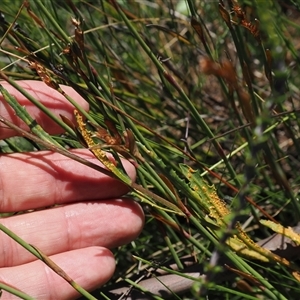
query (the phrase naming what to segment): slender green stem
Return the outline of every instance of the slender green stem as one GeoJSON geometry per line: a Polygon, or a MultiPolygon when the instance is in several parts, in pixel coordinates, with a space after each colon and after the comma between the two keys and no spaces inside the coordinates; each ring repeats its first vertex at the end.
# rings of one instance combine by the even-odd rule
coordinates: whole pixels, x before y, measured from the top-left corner
{"type": "MultiPolygon", "coordinates": [[[[0,231],[4,232],[6,234],[15,241],[31,253],[37,258],[43,261],[44,262],[46,262],[45,257],[45,255],[41,254],[41,252],[31,245],[27,243],[21,238],[14,233],[2,224],[0,222],[0,231]]],[[[72,281],[70,282],[68,281],[77,291],[86,297],[91,300],[97,300],[96,298],[91,295],[76,283],[76,282],[72,281]]],[[[56,269],[51,266],[55,265],[47,256],[47,261],[50,262],[46,264],[52,269],[52,270],[65,279],[61,274],[61,272],[56,272],[56,269]]]]}
{"type": "MultiPolygon", "coordinates": [[[[56,123],[62,127],[67,132],[72,136],[75,137],[75,135],[74,131],[59,118],[50,110],[44,106],[41,102],[37,100],[24,89],[18,85],[15,81],[5,76],[5,80],[11,85],[15,88],[37,107],[48,116],[56,123]]],[[[20,117],[23,118],[22,116],[24,115],[24,119],[22,120],[28,125],[32,125],[33,123],[33,119],[28,115],[30,114],[26,114],[26,119],[25,116],[25,109],[18,102],[14,100],[14,98],[9,96],[7,92],[6,93],[2,87],[1,90],[2,94],[4,92],[7,100],[10,100],[10,103],[16,111],[18,111],[20,117]]],[[[74,107],[79,106],[75,104],[75,100],[71,103],[77,106],[74,107]]],[[[41,132],[41,130],[38,130],[37,133],[41,132]]]]}
{"type": "Polygon", "coordinates": [[[44,5],[42,1],[35,1],[35,5],[43,12],[47,19],[48,20],[50,21],[52,25],[59,34],[64,40],[67,43],[71,42],[69,37],[57,22],[52,15],[49,10],[44,5]]]}
{"type": "Polygon", "coordinates": [[[0,282],[0,290],[7,291],[7,292],[20,298],[26,300],[34,300],[36,299],[32,297],[23,292],[20,291],[10,286],[5,284],[5,283],[0,282]]]}

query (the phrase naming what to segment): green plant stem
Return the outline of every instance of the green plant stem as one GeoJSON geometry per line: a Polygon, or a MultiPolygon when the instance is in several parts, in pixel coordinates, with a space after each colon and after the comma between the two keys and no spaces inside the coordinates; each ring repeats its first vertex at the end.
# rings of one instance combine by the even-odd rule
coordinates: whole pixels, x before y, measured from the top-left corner
{"type": "Polygon", "coordinates": [[[17,296],[19,298],[26,300],[34,300],[36,299],[32,297],[27,294],[12,287],[1,282],[0,283],[0,291],[2,290],[6,291],[11,294],[17,296]]]}
{"type": "MultiPolygon", "coordinates": [[[[27,243],[21,238],[14,233],[2,224],[0,222],[0,231],[4,232],[6,234],[15,241],[32,254],[37,258],[42,261],[45,262],[45,256],[40,253],[36,248],[31,245],[27,243]]],[[[70,284],[80,293],[86,297],[87,299],[94,300],[98,300],[90,294],[81,287],[75,282],[72,279],[72,282],[66,281],[70,284]]],[[[55,268],[51,268],[53,263],[48,257],[47,259],[48,263],[47,264],[50,268],[60,276],[65,279],[65,277],[61,275],[61,272],[57,272],[55,268]]]]}
{"type": "Polygon", "coordinates": [[[134,27],[123,12],[119,5],[113,0],[114,4],[122,18],[136,39],[160,72],[162,73],[175,88],[178,92],[186,104],[188,109],[198,125],[202,128],[209,138],[211,138],[214,146],[218,152],[224,160],[224,162],[237,186],[239,187],[240,185],[234,170],[230,163],[226,158],[221,147],[218,142],[214,139],[214,135],[206,123],[198,112],[196,108],[180,86],[177,83],[168,73],[164,68],[161,63],[154,54],[138,33],[134,27]]]}
{"type": "MultiPolygon", "coordinates": [[[[271,284],[256,271],[251,267],[240,257],[239,257],[234,253],[230,250],[226,250],[228,251],[224,251],[224,253],[233,264],[240,270],[244,272],[252,274],[256,279],[260,281],[265,288],[263,291],[269,298],[270,299],[279,300],[277,299],[283,300],[287,300],[284,296],[278,293],[279,294],[275,294],[272,291],[276,290],[271,284]]],[[[217,247],[219,246],[219,241],[200,223],[198,219],[191,215],[190,219],[193,224],[217,247]]]]}
{"type": "Polygon", "coordinates": [[[71,42],[69,37],[61,27],[56,21],[51,14],[48,9],[44,6],[42,1],[35,1],[35,5],[43,12],[47,19],[48,20],[50,21],[53,26],[57,31],[59,34],[64,40],[67,44],[71,42]]]}
{"type": "MultiPolygon", "coordinates": [[[[67,132],[72,136],[75,137],[75,135],[74,131],[59,118],[54,114],[39,101],[38,101],[24,89],[19,86],[15,81],[11,79],[6,76],[1,76],[1,75],[5,75],[1,72],[0,72],[0,76],[4,79],[21,93],[30,101],[43,112],[48,116],[56,123],[62,127],[67,132]]],[[[29,115],[28,113],[25,113],[25,109],[12,97],[5,91],[3,87],[1,87],[1,93],[5,92],[6,98],[8,101],[9,99],[9,103],[28,126],[30,126],[33,124],[33,120],[29,115]]],[[[36,134],[40,134],[49,139],[48,134],[42,133],[41,129],[37,130],[36,134]]]]}
{"type": "Polygon", "coordinates": [[[8,103],[14,110],[17,116],[21,118],[29,127],[32,131],[34,133],[42,139],[52,143],[58,146],[60,146],[56,141],[52,139],[50,135],[44,131],[40,125],[36,123],[36,121],[30,116],[25,107],[21,106],[15,98],[13,97],[0,85],[0,91],[2,94],[4,98],[8,103]]]}

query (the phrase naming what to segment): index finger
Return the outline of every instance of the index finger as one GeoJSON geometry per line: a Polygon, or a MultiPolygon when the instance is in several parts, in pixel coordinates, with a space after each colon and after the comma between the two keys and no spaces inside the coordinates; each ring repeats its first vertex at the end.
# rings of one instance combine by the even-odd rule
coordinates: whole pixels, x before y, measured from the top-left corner
{"type": "MultiPolygon", "coordinates": [[[[107,176],[82,164],[65,157],[60,154],[49,151],[38,151],[40,152],[18,153],[6,155],[1,155],[0,160],[0,212],[12,212],[40,208],[60,204],[96,199],[106,199],[118,197],[128,192],[129,188],[118,180],[107,176]]],[[[73,153],[97,164],[101,165],[91,152],[85,149],[72,150],[73,153]]],[[[134,166],[128,161],[122,159],[122,164],[130,178],[134,181],[136,174],[134,166]]],[[[112,156],[108,154],[108,157],[113,160],[112,156]]]]}
{"type": "MultiPolygon", "coordinates": [[[[19,85],[53,112],[56,116],[63,115],[72,120],[74,120],[74,114],[73,116],[74,107],[66,98],[57,91],[47,86],[44,82],[31,80],[21,80],[17,82],[19,85]]],[[[3,81],[1,84],[11,95],[15,97],[22,106],[25,106],[30,115],[50,134],[58,134],[63,132],[63,129],[32,103],[21,93],[8,83],[3,81]]],[[[9,120],[21,128],[27,130],[29,130],[27,125],[17,116],[14,111],[6,102],[3,98],[2,94],[0,92],[0,115],[9,120]]],[[[60,86],[66,94],[72,98],[85,110],[89,109],[88,103],[72,88],[67,86],[62,85],[60,86]]],[[[17,134],[15,131],[2,125],[0,128],[0,139],[8,138],[17,134]]]]}

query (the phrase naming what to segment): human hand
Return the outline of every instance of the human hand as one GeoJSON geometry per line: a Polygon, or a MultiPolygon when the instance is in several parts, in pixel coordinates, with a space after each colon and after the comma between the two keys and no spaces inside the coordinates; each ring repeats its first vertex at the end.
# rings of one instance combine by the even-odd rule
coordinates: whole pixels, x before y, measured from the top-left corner
{"type": "MultiPolygon", "coordinates": [[[[87,290],[92,290],[104,284],[113,274],[115,267],[115,261],[109,249],[125,244],[136,238],[142,229],[144,218],[143,213],[139,205],[133,201],[128,199],[123,200],[119,198],[129,190],[121,183],[79,163],[56,153],[48,151],[9,154],[0,156],[0,213],[39,209],[32,212],[1,219],[1,223],[29,243],[37,247],[60,267],[76,282],[87,290]],[[54,208],[43,209],[54,205],[60,205],[54,208]]],[[[38,299],[70,299],[75,298],[79,295],[69,284],[44,264],[2,232],[0,232],[0,282],[10,285],[38,299]]],[[[57,92],[41,82],[33,81],[21,81],[17,83],[31,93],[56,114],[62,114],[73,120],[73,107],[57,92]]],[[[57,134],[62,130],[42,113],[22,95],[5,82],[0,82],[29,112],[45,130],[52,134],[57,134]]],[[[0,114],[23,128],[27,128],[15,115],[10,107],[5,102],[0,94],[0,114]]],[[[75,91],[68,87],[64,87],[65,92],[78,102],[84,109],[88,110],[88,105],[75,91]]],[[[88,150],[81,149],[72,151],[78,155],[95,163],[100,164],[88,150]]],[[[134,180],[136,175],[134,165],[123,159],[123,164],[129,176],[134,180]]],[[[0,123],[0,139],[16,135],[11,129],[5,128],[0,123]]],[[[1,299],[16,299],[13,295],[3,291],[1,299]]]]}

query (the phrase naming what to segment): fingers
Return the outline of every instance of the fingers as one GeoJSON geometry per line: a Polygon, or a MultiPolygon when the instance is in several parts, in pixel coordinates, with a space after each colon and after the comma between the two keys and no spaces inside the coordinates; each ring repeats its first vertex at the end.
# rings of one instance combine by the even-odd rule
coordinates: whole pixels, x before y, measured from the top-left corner
{"type": "MultiPolygon", "coordinates": [[[[27,242],[39,248],[47,255],[52,255],[71,250],[93,246],[102,246],[106,248],[113,248],[129,242],[137,237],[143,228],[144,218],[143,212],[139,205],[133,201],[128,199],[120,200],[106,200],[99,202],[94,202],[78,203],[41,211],[37,211],[0,220],[1,223],[27,242]]],[[[26,263],[35,259],[32,255],[9,237],[0,231],[0,267],[13,266],[26,263]]]]}
{"type": "MultiPolygon", "coordinates": [[[[48,151],[39,151],[41,152],[19,153],[0,156],[0,212],[13,212],[44,207],[60,204],[96,199],[106,199],[118,197],[128,192],[128,188],[119,181],[105,175],[82,164],[65,157],[59,154],[48,151]]],[[[73,153],[100,165],[99,161],[87,150],[84,149],[72,150],[73,153]]],[[[121,161],[127,173],[134,182],[136,174],[134,166],[126,160],[121,161]]]]}
{"type": "MultiPolygon", "coordinates": [[[[68,283],[49,268],[42,261],[36,261],[19,266],[7,268],[2,268],[0,274],[0,281],[12,286],[26,293],[35,299],[73,299],[79,295],[68,283]]],[[[115,267],[115,261],[110,251],[104,248],[96,247],[89,247],[91,248],[80,249],[56,255],[50,258],[70,276],[74,281],[87,290],[92,290],[104,284],[113,274],[115,267]]],[[[6,299],[20,299],[4,291],[1,298],[6,299]]]]}
{"type": "MultiPolygon", "coordinates": [[[[17,82],[19,85],[48,108],[57,116],[61,114],[74,121],[74,114],[73,116],[74,107],[67,101],[63,95],[48,86],[43,82],[27,80],[22,80],[17,82]]],[[[61,128],[45,114],[42,112],[23,95],[13,87],[6,82],[0,82],[0,83],[9,93],[15,97],[22,106],[26,106],[27,110],[46,131],[51,134],[57,134],[62,132],[61,128]]],[[[28,130],[27,125],[17,117],[14,111],[6,102],[3,98],[2,94],[0,92],[0,115],[8,119],[23,129],[28,130]]],[[[80,105],[83,109],[88,110],[89,106],[87,102],[76,92],[72,88],[65,86],[60,86],[64,91],[80,105]]],[[[1,126],[0,125],[0,138],[2,139],[17,135],[12,129],[1,126]]]]}

